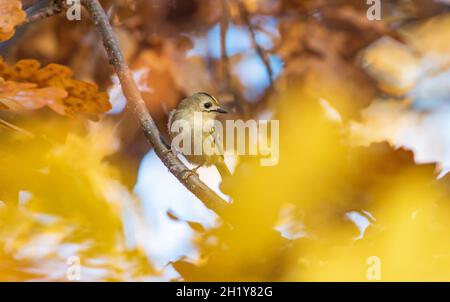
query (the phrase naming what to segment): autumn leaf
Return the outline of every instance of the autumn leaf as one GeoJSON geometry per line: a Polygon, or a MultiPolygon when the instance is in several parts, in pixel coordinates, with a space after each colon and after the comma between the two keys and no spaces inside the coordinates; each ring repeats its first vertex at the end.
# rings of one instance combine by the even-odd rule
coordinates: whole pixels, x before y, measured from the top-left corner
{"type": "Polygon", "coordinates": [[[95,84],[72,79],[73,74],[70,68],[57,64],[50,64],[42,68],[37,60],[21,60],[11,67],[0,60],[0,103],[12,110],[37,109],[46,106],[50,107],[54,111],[62,115],[72,116],[79,115],[85,115],[94,120],[98,119],[98,115],[108,111],[111,107],[109,102],[107,93],[98,91],[98,87],[95,84]]]}
{"type": "MultiPolygon", "coordinates": [[[[415,98],[413,89],[418,89],[421,83],[426,80],[448,71],[450,64],[450,58],[449,54],[450,48],[449,36],[450,28],[450,14],[444,14],[419,22],[415,22],[399,28],[398,33],[402,39],[401,42],[389,36],[384,36],[373,43],[361,53],[362,64],[367,73],[377,82],[380,89],[390,95],[400,97],[407,95],[411,98],[415,98]],[[435,32],[440,32],[440,35],[436,35],[435,32]]],[[[429,91],[426,98],[431,99],[431,94],[429,91]]]]}
{"type": "Polygon", "coordinates": [[[0,78],[0,99],[5,109],[15,110],[34,109],[38,109],[47,105],[55,111],[61,114],[64,114],[64,107],[55,100],[60,99],[67,97],[67,92],[63,89],[55,87],[37,88],[37,85],[32,83],[19,83],[11,81],[6,81],[2,78],[0,78]]]}
{"type": "Polygon", "coordinates": [[[22,10],[22,6],[21,1],[17,0],[0,0],[0,42],[10,39],[14,35],[15,31],[15,27],[23,22],[26,18],[26,13],[22,10]]]}

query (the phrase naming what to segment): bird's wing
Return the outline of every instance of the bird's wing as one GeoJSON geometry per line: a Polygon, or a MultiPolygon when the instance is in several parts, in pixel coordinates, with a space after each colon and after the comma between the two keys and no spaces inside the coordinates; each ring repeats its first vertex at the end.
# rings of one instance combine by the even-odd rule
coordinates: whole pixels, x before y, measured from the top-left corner
{"type": "Polygon", "coordinates": [[[214,145],[217,150],[218,157],[214,165],[215,165],[219,172],[222,178],[222,179],[231,175],[231,173],[227,165],[226,164],[224,159],[223,144],[219,133],[216,132],[215,129],[211,129],[214,130],[211,134],[213,138],[214,145]]]}
{"type": "Polygon", "coordinates": [[[220,132],[219,134],[213,126],[207,135],[209,140],[210,139],[211,139],[214,150],[215,148],[214,162],[212,162],[216,167],[220,174],[222,178],[222,179],[226,177],[231,175],[230,171],[225,163],[224,159],[223,144],[220,136],[220,132]]]}
{"type": "Polygon", "coordinates": [[[222,140],[220,136],[220,132],[219,134],[213,126],[210,131],[209,135],[211,135],[214,145],[214,146],[216,149],[216,153],[220,158],[220,159],[224,160],[224,152],[222,140]]]}
{"type": "Polygon", "coordinates": [[[168,132],[170,133],[171,126],[173,117],[176,111],[175,109],[171,111],[170,111],[168,119],[168,132]]]}

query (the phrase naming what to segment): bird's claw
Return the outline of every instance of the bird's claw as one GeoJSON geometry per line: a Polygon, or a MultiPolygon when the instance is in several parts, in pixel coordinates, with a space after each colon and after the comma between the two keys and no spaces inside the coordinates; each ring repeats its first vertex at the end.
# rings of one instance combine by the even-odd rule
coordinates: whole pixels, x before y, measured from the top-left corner
{"type": "Polygon", "coordinates": [[[171,149],[165,149],[167,150],[163,150],[162,153],[165,158],[168,154],[172,153],[173,155],[173,153],[171,149]]]}
{"type": "Polygon", "coordinates": [[[198,173],[195,171],[197,171],[197,167],[196,169],[192,169],[192,170],[187,169],[182,171],[182,178],[185,182],[189,177],[194,176],[199,177],[198,173]]]}

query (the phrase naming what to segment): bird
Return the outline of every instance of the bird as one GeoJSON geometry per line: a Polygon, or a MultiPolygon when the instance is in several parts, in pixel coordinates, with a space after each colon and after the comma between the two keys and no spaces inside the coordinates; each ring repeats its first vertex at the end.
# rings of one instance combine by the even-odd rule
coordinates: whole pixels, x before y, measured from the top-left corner
{"type": "Polygon", "coordinates": [[[185,98],[178,104],[177,108],[171,111],[169,115],[168,128],[169,135],[172,142],[177,135],[189,135],[190,141],[190,148],[177,148],[171,143],[171,150],[177,154],[182,153],[188,162],[197,166],[190,171],[194,174],[201,167],[215,165],[222,178],[232,175],[225,163],[222,146],[220,143],[221,135],[214,125],[216,121],[217,114],[227,114],[228,112],[221,107],[217,99],[211,95],[205,92],[197,92],[185,98]],[[201,142],[201,154],[194,154],[194,142],[201,142]],[[173,127],[176,122],[183,122],[186,126],[179,129],[173,127]],[[196,115],[198,118],[201,113],[202,123],[194,122],[196,115]],[[208,143],[204,144],[205,140],[208,143]]]}

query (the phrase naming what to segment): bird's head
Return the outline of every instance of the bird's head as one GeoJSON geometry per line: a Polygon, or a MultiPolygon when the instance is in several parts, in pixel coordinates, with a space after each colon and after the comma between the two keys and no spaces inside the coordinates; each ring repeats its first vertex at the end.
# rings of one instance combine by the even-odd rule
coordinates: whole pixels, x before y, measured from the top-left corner
{"type": "Polygon", "coordinates": [[[216,98],[207,93],[203,92],[199,92],[190,96],[182,101],[179,106],[179,109],[185,109],[196,112],[209,113],[213,114],[220,113],[224,114],[228,112],[221,107],[216,98]]]}

